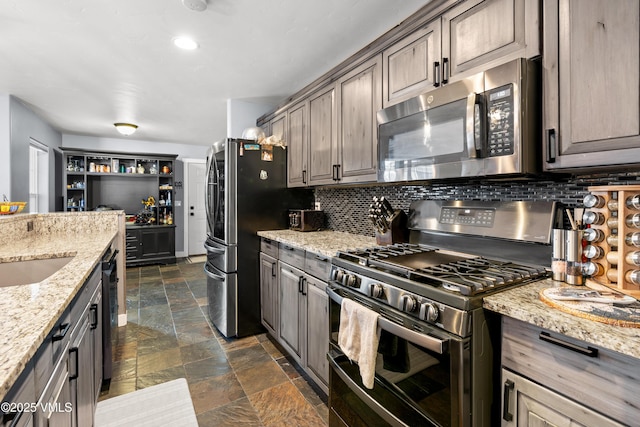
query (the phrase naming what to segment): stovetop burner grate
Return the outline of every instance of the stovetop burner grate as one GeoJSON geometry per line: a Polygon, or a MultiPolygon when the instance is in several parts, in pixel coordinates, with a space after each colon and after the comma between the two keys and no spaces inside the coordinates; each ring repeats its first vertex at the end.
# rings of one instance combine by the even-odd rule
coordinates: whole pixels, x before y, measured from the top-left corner
{"type": "Polygon", "coordinates": [[[525,266],[508,262],[501,262],[478,257],[422,269],[408,273],[408,279],[427,284],[441,285],[445,288],[468,296],[505,286],[517,284],[544,277],[547,275],[546,269],[542,268],[525,266]]]}
{"type": "Polygon", "coordinates": [[[527,282],[545,277],[549,274],[543,267],[527,266],[510,262],[505,262],[461,254],[446,253],[432,247],[415,244],[397,244],[388,246],[381,246],[338,253],[338,257],[346,261],[356,263],[368,269],[379,270],[420,283],[443,288],[467,296],[471,296],[507,286],[527,282]]]}

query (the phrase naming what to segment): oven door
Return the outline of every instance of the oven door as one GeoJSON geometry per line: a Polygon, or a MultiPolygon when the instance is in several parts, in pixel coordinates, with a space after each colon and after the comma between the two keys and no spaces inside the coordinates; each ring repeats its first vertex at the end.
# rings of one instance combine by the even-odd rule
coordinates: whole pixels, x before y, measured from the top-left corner
{"type": "Polygon", "coordinates": [[[411,319],[392,309],[372,306],[372,301],[333,283],[326,289],[330,299],[330,350],[328,356],[330,364],[330,390],[329,397],[331,425],[347,425],[351,427],[378,425],[383,426],[466,426],[470,424],[469,400],[464,390],[468,390],[470,381],[467,369],[463,368],[465,360],[469,362],[468,345],[458,338],[411,319]],[[357,364],[353,363],[341,352],[337,342],[342,298],[351,298],[380,313],[379,324],[381,333],[373,390],[363,387],[357,364]]]}
{"type": "Polygon", "coordinates": [[[387,182],[434,179],[481,175],[483,173],[482,148],[484,142],[482,104],[482,95],[483,89],[482,74],[443,87],[382,110],[378,112],[379,134],[379,154],[378,181],[387,182]]]}

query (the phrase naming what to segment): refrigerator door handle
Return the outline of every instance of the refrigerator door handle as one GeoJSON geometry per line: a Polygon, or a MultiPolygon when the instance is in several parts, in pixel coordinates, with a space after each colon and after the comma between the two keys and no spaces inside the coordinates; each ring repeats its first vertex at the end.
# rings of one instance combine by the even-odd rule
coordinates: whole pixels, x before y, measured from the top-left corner
{"type": "Polygon", "coordinates": [[[207,264],[205,263],[204,267],[204,271],[207,276],[215,280],[216,280],[224,282],[226,279],[227,278],[223,275],[220,275],[215,273],[211,271],[207,268],[207,264]]]}
{"type": "Polygon", "coordinates": [[[213,247],[209,245],[205,242],[204,245],[204,247],[207,251],[208,252],[215,254],[225,254],[225,250],[223,249],[213,247]]]}

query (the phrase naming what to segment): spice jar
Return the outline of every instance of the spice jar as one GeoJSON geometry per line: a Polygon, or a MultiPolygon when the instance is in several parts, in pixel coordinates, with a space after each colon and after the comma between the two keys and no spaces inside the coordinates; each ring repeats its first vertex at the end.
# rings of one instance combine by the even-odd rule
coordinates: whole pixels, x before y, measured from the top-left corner
{"type": "Polygon", "coordinates": [[[584,285],[584,277],[582,273],[582,238],[583,234],[582,230],[567,230],[566,251],[567,262],[566,269],[566,282],[572,285],[584,285]]]}

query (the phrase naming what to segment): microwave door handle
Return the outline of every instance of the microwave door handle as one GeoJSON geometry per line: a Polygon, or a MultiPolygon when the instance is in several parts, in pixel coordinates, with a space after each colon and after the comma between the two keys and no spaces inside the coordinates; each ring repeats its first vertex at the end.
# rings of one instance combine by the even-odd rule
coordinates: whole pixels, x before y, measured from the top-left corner
{"type": "Polygon", "coordinates": [[[467,96],[466,119],[466,137],[468,157],[471,158],[478,158],[478,144],[476,140],[476,107],[478,104],[478,95],[473,92],[467,96]]]}

